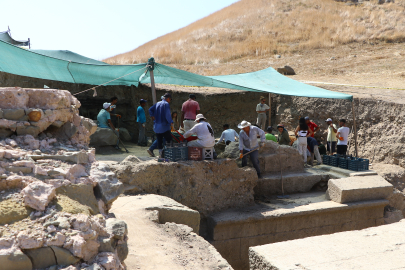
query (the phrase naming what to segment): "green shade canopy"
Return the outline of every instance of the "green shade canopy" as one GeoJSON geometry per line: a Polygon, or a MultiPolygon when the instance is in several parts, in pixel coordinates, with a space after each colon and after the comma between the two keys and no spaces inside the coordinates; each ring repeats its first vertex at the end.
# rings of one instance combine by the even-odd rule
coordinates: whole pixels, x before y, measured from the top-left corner
{"type": "Polygon", "coordinates": [[[86,57],[68,50],[30,50],[33,52],[47,56],[60,59],[78,63],[90,64],[99,65],[107,65],[107,63],[86,57]]]}
{"type": "MultiPolygon", "coordinates": [[[[133,85],[137,86],[141,83],[150,83],[150,74],[146,68],[146,64],[128,65],[110,65],[68,51],[62,54],[58,51],[39,54],[33,51],[26,50],[0,40],[0,71],[23,76],[64,82],[97,85],[133,85]]],[[[246,91],[263,92],[294,96],[340,99],[352,100],[354,96],[327,90],[302,83],[289,78],[280,74],[272,68],[262,70],[250,73],[220,76],[203,76],[156,63],[154,67],[154,73],[155,83],[188,86],[196,86],[225,88],[246,91]]]]}
{"type": "Polygon", "coordinates": [[[16,40],[11,37],[10,30],[4,32],[0,32],[0,40],[4,41],[17,46],[28,46],[30,45],[30,41],[29,40],[25,41],[20,41],[16,40]]]}

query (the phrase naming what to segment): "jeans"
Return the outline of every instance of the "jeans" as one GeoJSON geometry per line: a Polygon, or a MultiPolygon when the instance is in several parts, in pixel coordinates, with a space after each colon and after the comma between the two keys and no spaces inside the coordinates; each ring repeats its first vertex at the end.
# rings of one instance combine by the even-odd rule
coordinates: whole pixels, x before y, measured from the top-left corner
{"type": "Polygon", "coordinates": [[[145,146],[147,145],[147,142],[145,132],[145,127],[143,127],[143,123],[139,123],[138,121],[139,129],[139,134],[138,141],[138,145],[145,146]]]}
{"type": "MultiPolygon", "coordinates": [[[[149,149],[152,153],[156,148],[157,150],[158,143],[157,139],[156,139],[149,148],[149,149]]],[[[166,143],[165,139],[163,137],[163,145],[167,144],[166,143]]]]}
{"type": "Polygon", "coordinates": [[[172,138],[171,131],[169,130],[163,133],[156,133],[157,139],[157,148],[160,150],[164,149],[163,148],[163,140],[166,140],[166,143],[170,143],[172,140],[172,138]]]}
{"type": "MultiPolygon", "coordinates": [[[[252,152],[248,155],[243,157],[242,160],[242,167],[248,166],[247,165],[247,159],[249,155],[250,157],[250,159],[253,165],[253,166],[256,170],[258,176],[260,176],[261,175],[259,163],[259,151],[257,150],[252,152]]],[[[250,152],[244,149],[243,152],[243,154],[250,152]]]]}
{"type": "Polygon", "coordinates": [[[266,121],[267,117],[266,114],[262,113],[259,113],[257,119],[257,123],[256,123],[259,127],[260,129],[265,130],[266,130],[266,121]]]}
{"type": "Polygon", "coordinates": [[[335,141],[331,142],[327,142],[327,150],[331,156],[335,151],[336,153],[336,146],[337,142],[335,141]]]}

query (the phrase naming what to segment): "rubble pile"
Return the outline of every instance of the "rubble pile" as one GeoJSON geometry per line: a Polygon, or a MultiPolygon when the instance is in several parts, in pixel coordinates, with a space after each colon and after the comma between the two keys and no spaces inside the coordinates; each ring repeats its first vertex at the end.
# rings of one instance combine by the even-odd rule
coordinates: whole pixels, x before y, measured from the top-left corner
{"type": "Polygon", "coordinates": [[[107,212],[112,203],[124,190],[124,186],[106,166],[95,161],[95,150],[88,147],[89,137],[97,129],[92,120],[78,116],[79,101],[67,91],[40,89],[0,88],[0,259],[1,269],[25,270],[38,269],[104,269],[108,270],[125,269],[124,261],[128,253],[126,224],[107,212]]]}

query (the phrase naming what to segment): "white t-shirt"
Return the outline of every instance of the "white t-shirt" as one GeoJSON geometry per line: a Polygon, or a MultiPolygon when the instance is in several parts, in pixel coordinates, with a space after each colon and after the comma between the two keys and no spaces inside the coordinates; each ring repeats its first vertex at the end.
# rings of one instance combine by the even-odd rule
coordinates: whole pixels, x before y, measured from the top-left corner
{"type": "Polygon", "coordinates": [[[348,141],[348,136],[350,132],[350,129],[347,127],[341,127],[337,130],[339,134],[339,137],[343,137],[343,140],[340,140],[338,137],[338,141],[337,145],[347,145],[348,141]]]}
{"type": "MultiPolygon", "coordinates": [[[[268,109],[270,109],[270,107],[266,104],[259,103],[256,108],[257,113],[259,111],[264,111],[268,109]]],[[[261,114],[266,114],[264,113],[258,113],[261,114]]]]}
{"type": "Polygon", "coordinates": [[[215,139],[214,135],[213,130],[210,124],[204,121],[202,121],[194,126],[193,128],[186,132],[183,136],[186,138],[190,137],[190,136],[195,134],[198,138],[197,141],[204,147],[213,147],[215,144],[215,139]]]}

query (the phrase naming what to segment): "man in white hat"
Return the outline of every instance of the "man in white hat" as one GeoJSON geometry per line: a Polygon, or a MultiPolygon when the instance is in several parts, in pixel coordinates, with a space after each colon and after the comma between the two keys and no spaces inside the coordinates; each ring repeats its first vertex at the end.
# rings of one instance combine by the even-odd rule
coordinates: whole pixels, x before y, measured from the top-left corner
{"type": "Polygon", "coordinates": [[[195,122],[197,122],[197,124],[184,134],[185,139],[193,135],[197,135],[198,139],[193,141],[188,142],[187,146],[194,147],[209,148],[214,147],[215,143],[215,139],[213,130],[211,126],[206,120],[203,114],[197,114],[195,122]]]}
{"type": "Polygon", "coordinates": [[[98,125],[98,127],[103,128],[111,128],[111,129],[115,130],[115,128],[111,120],[110,114],[111,110],[111,103],[107,103],[107,102],[103,104],[103,108],[99,113],[97,117],[98,125]]]}
{"type": "Polygon", "coordinates": [[[330,118],[329,118],[326,120],[325,121],[328,126],[327,135],[327,150],[331,156],[332,154],[336,152],[337,136],[336,137],[337,131],[337,127],[334,123],[333,125],[333,120],[330,118]]]}
{"type": "MultiPolygon", "coordinates": [[[[265,132],[259,128],[251,125],[252,124],[244,120],[237,127],[241,129],[239,136],[239,149],[241,154],[245,154],[253,150],[255,150],[248,155],[250,155],[250,159],[253,165],[257,172],[258,177],[261,178],[261,175],[258,156],[259,154],[258,148],[259,150],[258,136],[260,136],[261,142],[261,146],[263,146],[265,141],[265,132]]],[[[242,157],[242,167],[247,166],[247,156],[242,157]]]]}

